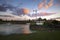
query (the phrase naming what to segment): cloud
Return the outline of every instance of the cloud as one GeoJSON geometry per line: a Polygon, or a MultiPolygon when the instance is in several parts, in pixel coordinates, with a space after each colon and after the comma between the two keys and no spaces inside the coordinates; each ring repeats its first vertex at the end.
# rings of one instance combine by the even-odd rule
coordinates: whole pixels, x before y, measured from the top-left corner
{"type": "Polygon", "coordinates": [[[58,13],[48,16],[42,16],[43,20],[44,18],[48,19],[52,19],[60,17],[60,13],[56,14],[58,13]]]}
{"type": "Polygon", "coordinates": [[[56,2],[60,4],[60,0],[56,0],[56,2]]]}
{"type": "Polygon", "coordinates": [[[45,5],[45,9],[48,9],[50,7],[47,5],[45,5]]]}
{"type": "Polygon", "coordinates": [[[49,3],[48,5],[49,7],[53,6],[53,3],[49,3]]]}
{"type": "Polygon", "coordinates": [[[51,0],[47,3],[47,0],[43,0],[41,3],[38,4],[38,9],[40,9],[44,7],[46,9],[50,8],[51,6],[53,6],[53,0],[51,0]],[[47,4],[46,3],[47,3],[47,4]]]}
{"type": "Polygon", "coordinates": [[[50,0],[50,2],[48,4],[49,7],[53,6],[53,0],[50,0]]]}
{"type": "Polygon", "coordinates": [[[53,0],[51,0],[47,3],[49,4],[45,4],[45,9],[47,9],[51,7],[52,5],[53,7],[53,0]]]}
{"type": "Polygon", "coordinates": [[[60,4],[55,4],[56,7],[60,6],[60,4]]]}
{"type": "Polygon", "coordinates": [[[43,7],[44,3],[43,2],[38,4],[38,9],[44,8],[43,7]]]}
{"type": "Polygon", "coordinates": [[[24,14],[28,14],[30,10],[26,8],[23,8],[23,12],[24,14]]]}
{"type": "Polygon", "coordinates": [[[48,1],[46,0],[41,1],[45,3],[48,1]]]}
{"type": "Polygon", "coordinates": [[[14,15],[12,14],[13,12],[14,11],[10,11],[8,8],[7,10],[2,12],[3,11],[0,11],[0,15],[14,15]]]}
{"type": "Polygon", "coordinates": [[[6,8],[0,5],[0,11],[6,11],[6,8]]]}
{"type": "MultiPolygon", "coordinates": [[[[15,12],[11,11],[8,9],[7,11],[3,12],[1,10],[0,14],[0,18],[4,20],[27,20],[32,19],[30,16],[26,15],[19,15],[19,16],[11,14],[15,12]]],[[[22,12],[19,13],[26,13],[27,9],[23,9],[22,12]]],[[[21,11],[21,10],[20,9],[20,11],[21,11]]]]}
{"type": "Polygon", "coordinates": [[[33,0],[34,2],[38,0],[33,0]]]}
{"type": "Polygon", "coordinates": [[[38,4],[38,9],[42,9],[45,5],[47,1],[48,0],[43,0],[42,2],[38,4]]]}
{"type": "Polygon", "coordinates": [[[4,20],[27,20],[32,19],[28,16],[24,14],[28,14],[30,10],[26,8],[22,8],[17,10],[16,9],[17,12],[15,16],[14,14],[15,12],[10,10],[10,9],[5,10],[7,11],[0,11],[0,18],[2,18],[4,20]],[[24,16],[21,16],[22,15],[24,16]]]}
{"type": "Polygon", "coordinates": [[[16,10],[17,13],[15,14],[19,16],[20,15],[29,14],[30,10],[27,8],[20,8],[16,10]]]}

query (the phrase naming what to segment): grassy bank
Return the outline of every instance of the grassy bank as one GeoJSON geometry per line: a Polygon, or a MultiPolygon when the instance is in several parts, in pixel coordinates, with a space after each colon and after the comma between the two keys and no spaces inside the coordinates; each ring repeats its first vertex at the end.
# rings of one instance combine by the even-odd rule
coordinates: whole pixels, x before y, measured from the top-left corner
{"type": "Polygon", "coordinates": [[[0,40],[60,40],[60,31],[49,32],[45,32],[39,31],[38,32],[30,34],[15,34],[4,36],[0,35],[0,40]]]}

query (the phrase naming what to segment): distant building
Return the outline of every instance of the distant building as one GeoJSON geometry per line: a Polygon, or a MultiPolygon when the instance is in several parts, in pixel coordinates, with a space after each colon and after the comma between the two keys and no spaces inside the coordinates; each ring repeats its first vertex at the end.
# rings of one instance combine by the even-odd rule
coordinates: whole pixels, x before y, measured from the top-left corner
{"type": "Polygon", "coordinates": [[[36,25],[43,25],[45,21],[45,20],[40,18],[36,21],[36,25]]]}
{"type": "Polygon", "coordinates": [[[38,21],[37,20],[36,25],[43,25],[44,23],[44,21],[38,21]]]}

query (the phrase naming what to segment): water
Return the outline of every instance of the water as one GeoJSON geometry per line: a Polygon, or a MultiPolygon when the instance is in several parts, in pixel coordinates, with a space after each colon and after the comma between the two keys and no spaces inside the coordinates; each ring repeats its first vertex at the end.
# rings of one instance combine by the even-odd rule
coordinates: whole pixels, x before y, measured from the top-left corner
{"type": "Polygon", "coordinates": [[[30,28],[29,29],[30,24],[0,24],[0,34],[6,35],[11,34],[15,34],[13,33],[18,34],[22,33],[26,34],[31,33],[30,28]]]}

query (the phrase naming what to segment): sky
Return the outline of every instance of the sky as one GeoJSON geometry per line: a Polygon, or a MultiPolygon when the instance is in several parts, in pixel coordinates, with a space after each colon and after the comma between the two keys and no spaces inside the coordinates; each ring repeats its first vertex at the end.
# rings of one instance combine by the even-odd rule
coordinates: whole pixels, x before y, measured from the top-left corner
{"type": "MultiPolygon", "coordinates": [[[[44,11],[49,12],[59,12],[60,8],[60,0],[51,0],[53,1],[49,0],[6,0],[6,3],[7,3],[11,4],[20,8],[28,8],[30,11],[38,9],[37,10],[43,11],[42,12],[44,11]],[[48,4],[52,6],[48,7],[46,6],[45,9],[43,5],[47,5],[48,5],[48,4]],[[39,10],[38,5],[40,5],[40,9],[39,10]],[[50,3],[49,4],[49,2],[50,2],[50,3]],[[43,3],[45,4],[42,4],[43,3]]],[[[2,2],[5,1],[5,0],[2,0],[2,2]]],[[[0,1],[0,3],[1,3],[1,2],[0,1]]]]}
{"type": "Polygon", "coordinates": [[[0,0],[0,4],[3,3],[10,4],[16,7],[20,8],[24,8],[24,10],[27,9],[27,10],[23,12],[27,13],[32,14],[35,12],[35,14],[37,9],[37,13],[43,12],[48,13],[55,13],[60,14],[60,0],[0,0]],[[28,12],[28,10],[29,10],[29,11],[28,12]],[[33,10],[34,10],[34,11],[33,12],[33,10]]]}

